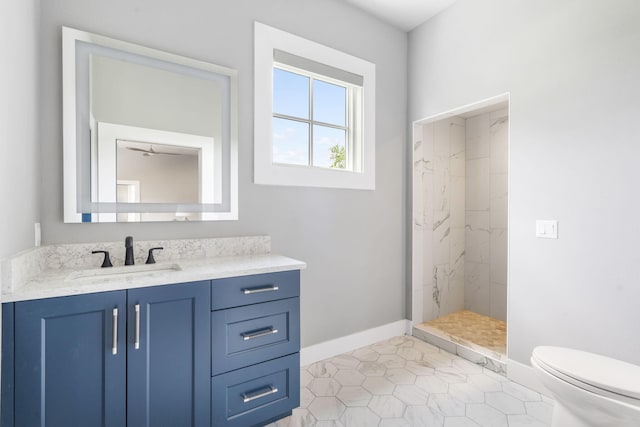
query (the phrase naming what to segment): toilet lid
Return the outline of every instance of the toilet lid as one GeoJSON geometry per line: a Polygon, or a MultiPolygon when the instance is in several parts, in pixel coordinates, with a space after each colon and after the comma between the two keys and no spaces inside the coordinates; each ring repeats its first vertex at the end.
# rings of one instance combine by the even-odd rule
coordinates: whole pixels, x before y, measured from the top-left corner
{"type": "Polygon", "coordinates": [[[635,365],[607,357],[582,351],[560,347],[543,346],[534,348],[532,357],[542,365],[583,383],[628,397],[635,399],[640,399],[640,366],[635,365]]]}

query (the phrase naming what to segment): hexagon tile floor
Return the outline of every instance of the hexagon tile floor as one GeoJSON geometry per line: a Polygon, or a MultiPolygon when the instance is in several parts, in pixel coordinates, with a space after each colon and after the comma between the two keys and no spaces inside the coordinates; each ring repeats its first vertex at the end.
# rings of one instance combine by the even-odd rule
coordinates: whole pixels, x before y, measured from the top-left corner
{"type": "Polygon", "coordinates": [[[410,336],[401,336],[301,368],[301,406],[289,416],[267,427],[376,427],[405,427],[409,426],[432,427],[541,427],[550,425],[553,401],[486,369],[410,336]]]}

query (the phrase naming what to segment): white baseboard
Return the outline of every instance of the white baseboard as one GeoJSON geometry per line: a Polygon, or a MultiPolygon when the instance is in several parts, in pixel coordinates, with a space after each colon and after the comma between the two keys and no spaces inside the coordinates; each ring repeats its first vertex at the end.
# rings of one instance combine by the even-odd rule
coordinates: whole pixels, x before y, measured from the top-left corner
{"type": "Polygon", "coordinates": [[[510,359],[507,362],[507,377],[511,380],[528,388],[538,392],[546,396],[552,396],[549,392],[541,383],[532,367],[510,359]]]}
{"type": "Polygon", "coordinates": [[[300,352],[301,366],[305,366],[334,356],[348,352],[397,336],[410,335],[411,329],[411,322],[408,320],[400,320],[391,323],[338,338],[302,348],[300,352]]]}

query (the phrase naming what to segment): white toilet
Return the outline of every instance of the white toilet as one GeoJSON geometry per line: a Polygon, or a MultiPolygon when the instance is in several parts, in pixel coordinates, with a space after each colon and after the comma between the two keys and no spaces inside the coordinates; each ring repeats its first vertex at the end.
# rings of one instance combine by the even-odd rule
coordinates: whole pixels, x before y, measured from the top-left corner
{"type": "Polygon", "coordinates": [[[640,427],[640,366],[631,364],[607,357],[582,351],[559,347],[541,346],[534,349],[531,359],[532,364],[543,385],[547,388],[556,401],[553,414],[552,427],[640,427]]]}

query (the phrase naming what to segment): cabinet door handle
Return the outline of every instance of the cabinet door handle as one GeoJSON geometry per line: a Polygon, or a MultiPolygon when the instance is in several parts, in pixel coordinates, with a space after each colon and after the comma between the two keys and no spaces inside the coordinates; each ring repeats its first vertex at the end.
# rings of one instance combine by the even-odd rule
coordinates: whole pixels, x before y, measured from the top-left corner
{"type": "Polygon", "coordinates": [[[275,291],[279,290],[279,286],[275,285],[272,285],[263,287],[247,288],[243,288],[242,291],[244,295],[247,295],[257,293],[275,291]]]}
{"type": "Polygon", "coordinates": [[[117,354],[117,345],[118,315],[118,308],[114,308],[112,312],[112,354],[115,355],[117,354]]]}
{"type": "Polygon", "coordinates": [[[135,307],[135,330],[134,349],[137,349],[136,350],[140,348],[140,304],[136,304],[135,307]]]}
{"type": "Polygon", "coordinates": [[[242,336],[244,341],[245,341],[261,337],[278,333],[278,329],[272,328],[274,327],[271,327],[264,329],[253,332],[249,332],[241,333],[241,337],[242,336]]]}
{"type": "Polygon", "coordinates": [[[258,399],[274,394],[278,392],[278,388],[274,387],[270,385],[269,390],[262,392],[254,394],[252,394],[242,393],[243,403],[248,403],[254,400],[258,399]]]}

